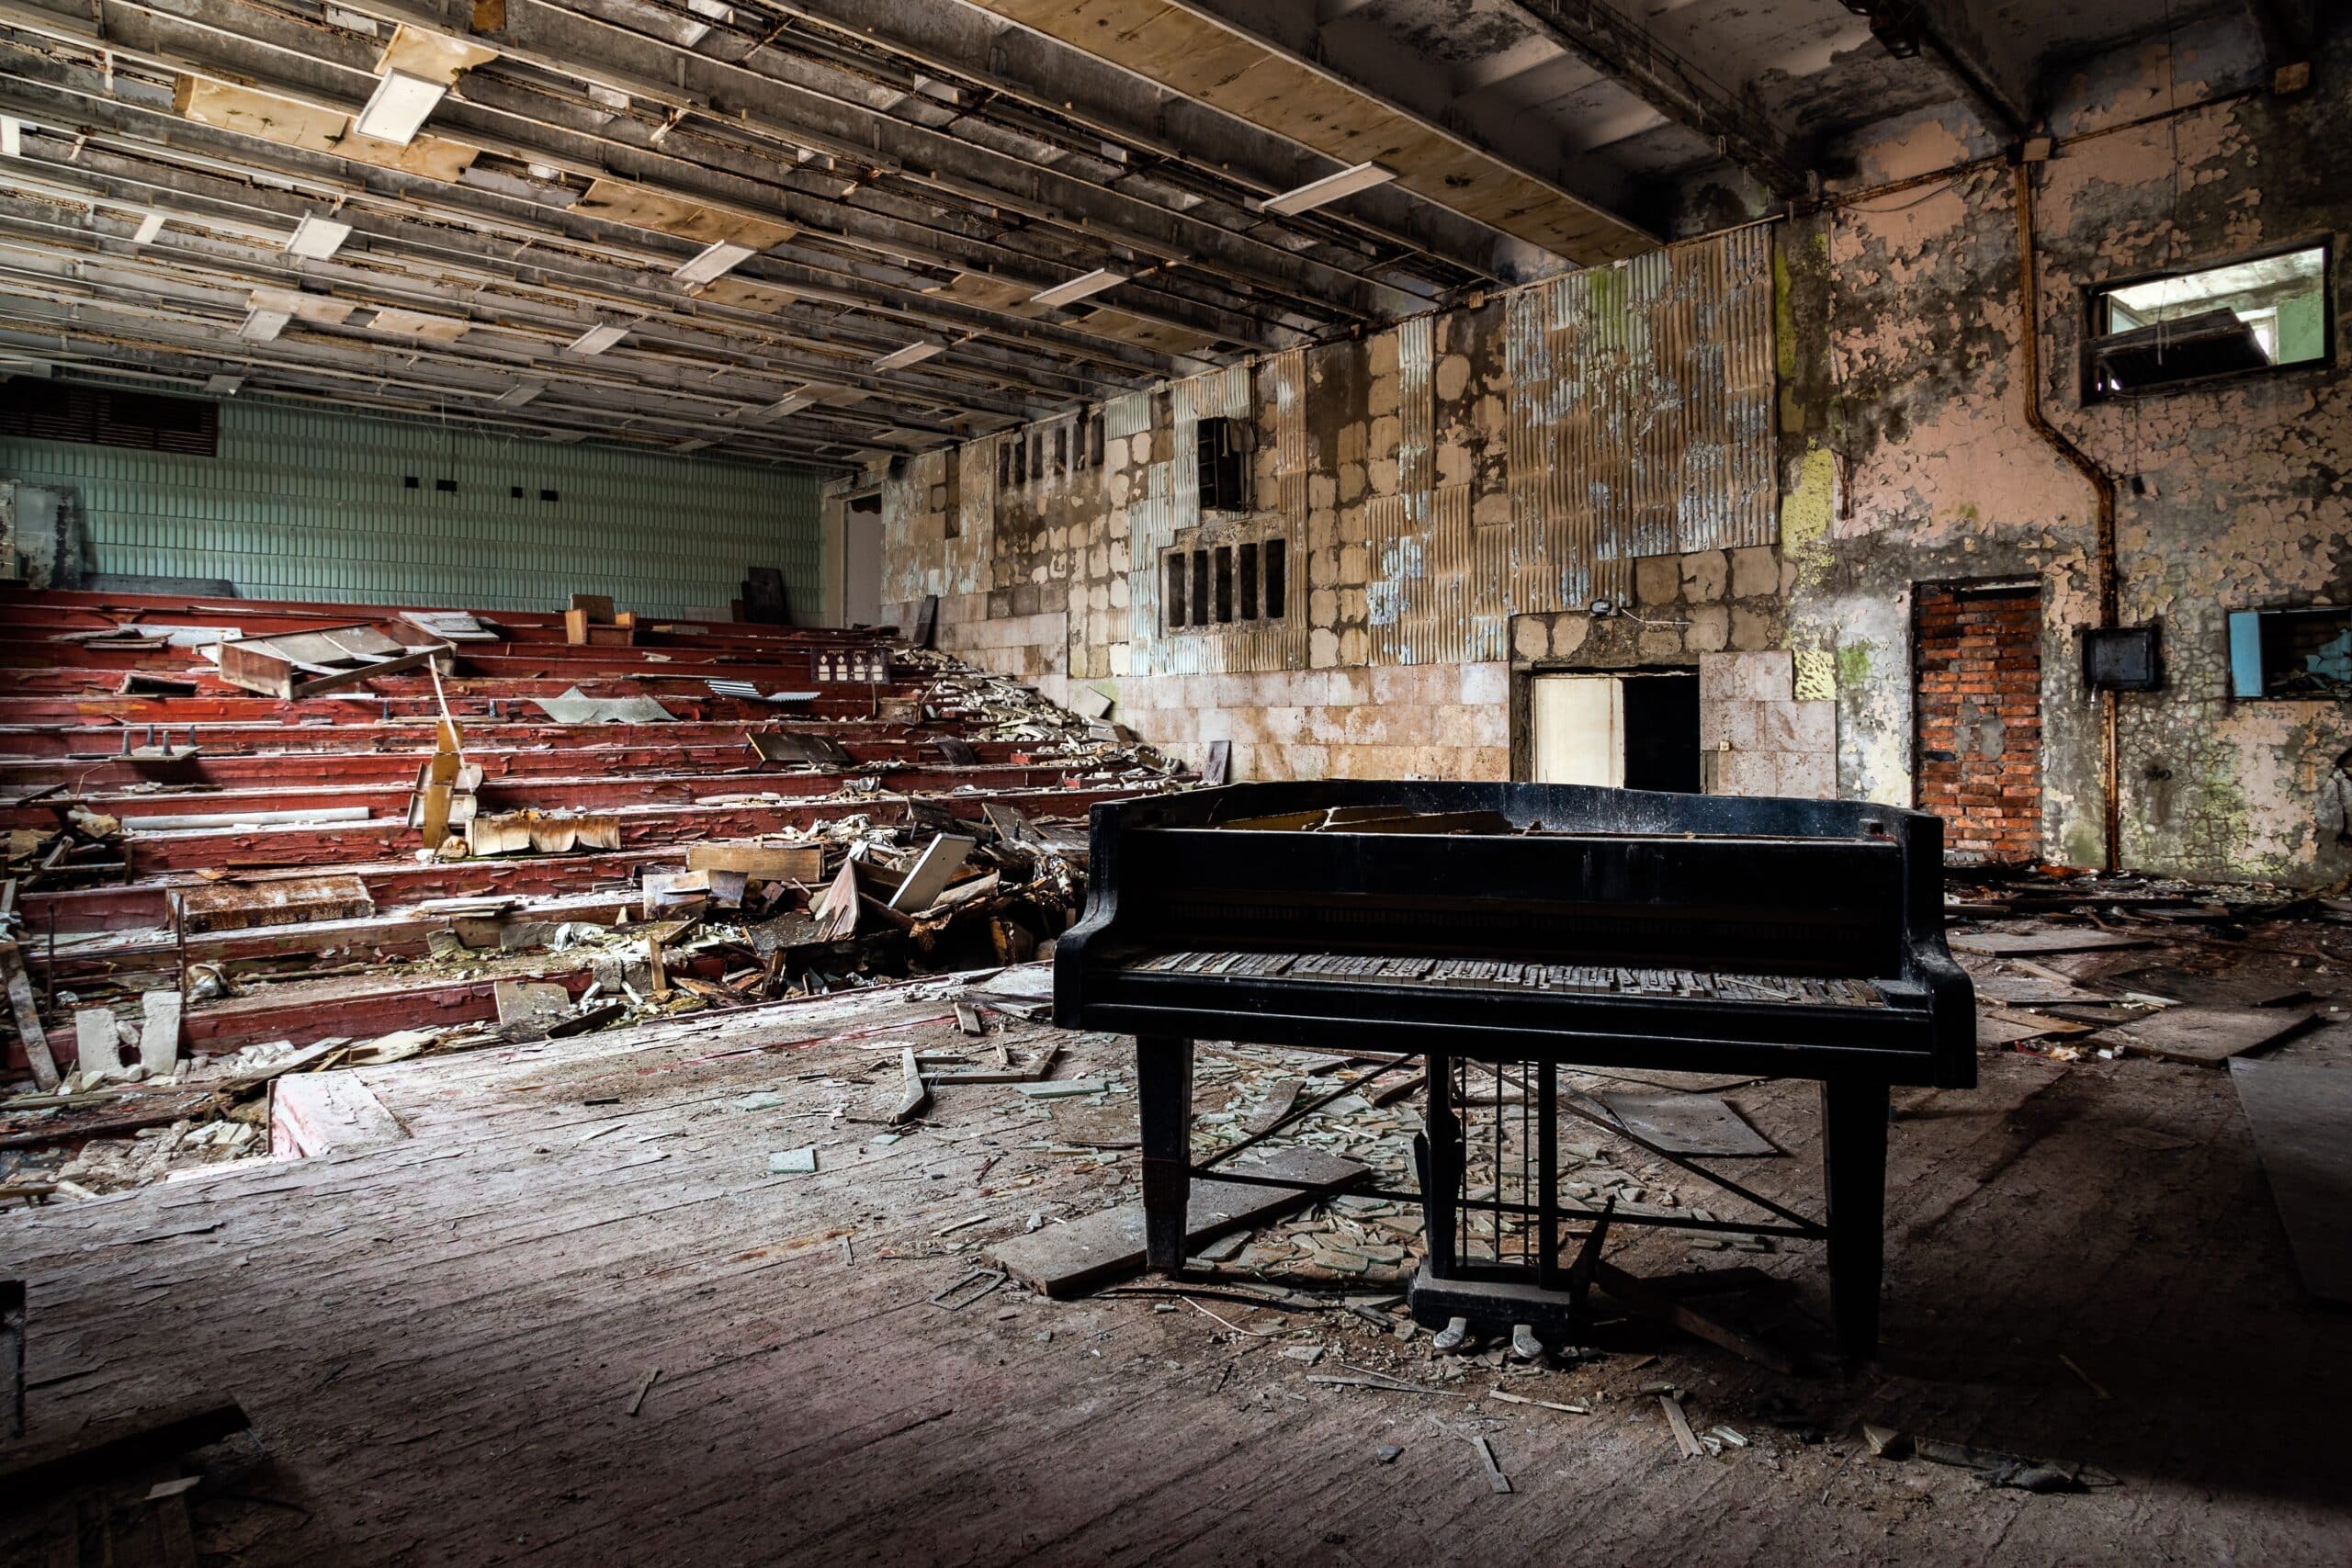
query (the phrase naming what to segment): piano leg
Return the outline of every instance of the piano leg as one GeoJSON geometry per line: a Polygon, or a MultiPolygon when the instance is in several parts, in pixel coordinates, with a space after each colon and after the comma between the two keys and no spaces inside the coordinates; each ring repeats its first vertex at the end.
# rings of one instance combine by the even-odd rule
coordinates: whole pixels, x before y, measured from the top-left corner
{"type": "Polygon", "coordinates": [[[1152,1270],[1173,1277],[1184,1263],[1189,1190],[1193,1043],[1188,1038],[1138,1037],[1136,1043],[1141,1141],[1142,1192],[1146,1224],[1147,1264],[1152,1270]]]}
{"type": "Polygon", "coordinates": [[[1824,1171],[1829,1235],[1827,1244],[1832,1304],[1840,1354],[1849,1361],[1866,1360],[1876,1349],[1882,1283],[1888,1086],[1883,1082],[1833,1078],[1823,1083],[1824,1171]]]}

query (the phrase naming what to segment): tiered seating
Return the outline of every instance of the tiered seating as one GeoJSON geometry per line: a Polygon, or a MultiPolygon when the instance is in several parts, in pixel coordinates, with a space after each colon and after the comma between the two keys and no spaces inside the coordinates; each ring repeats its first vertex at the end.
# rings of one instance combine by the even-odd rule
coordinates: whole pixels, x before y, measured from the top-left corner
{"type": "MultiPolygon", "coordinates": [[[[144,647],[117,628],[232,628],[244,639],[368,622],[413,643],[431,640],[391,608],[282,602],[196,601],[110,592],[0,593],[0,826],[10,829],[13,931],[36,989],[80,987],[85,997],[177,982],[187,965],[267,960],[278,971],[422,957],[448,921],[423,905],[474,896],[516,899],[509,919],[609,921],[638,912],[635,879],[649,869],[679,869],[689,843],[806,833],[860,818],[877,824],[968,822],[985,838],[989,807],[1035,821],[1079,818],[1092,803],[1160,786],[1168,771],[1144,753],[1030,696],[1008,707],[1004,685],[888,640],[888,632],[640,621],[633,646],[573,646],[560,613],[479,612],[499,640],[456,642],[448,675],[415,668],[293,701],[256,694],[220,678],[192,632],[144,647]],[[480,768],[479,811],[586,814],[611,820],[619,847],[491,859],[436,857],[409,824],[410,800],[445,712],[461,731],[464,761],[480,768]],[[375,906],[368,919],[188,934],[174,930],[173,892],[228,881],[259,886],[328,873],[355,876],[375,906]],[[652,698],[671,721],[560,724],[537,705],[574,692],[594,698],[652,698]],[[763,761],[753,737],[823,738],[828,761],[763,761]],[[879,656],[889,678],[878,682],[818,679],[879,656]],[[747,682],[757,697],[715,692],[711,682],[747,682]]],[[[218,1051],[287,1024],[281,1009],[244,1028],[231,1021],[252,999],[196,998],[187,1016],[189,1043],[218,1051]]],[[[385,1016],[480,987],[444,983],[427,998],[393,987],[370,1008],[385,1016]]],[[[851,837],[834,833],[829,873],[851,837]]]]}

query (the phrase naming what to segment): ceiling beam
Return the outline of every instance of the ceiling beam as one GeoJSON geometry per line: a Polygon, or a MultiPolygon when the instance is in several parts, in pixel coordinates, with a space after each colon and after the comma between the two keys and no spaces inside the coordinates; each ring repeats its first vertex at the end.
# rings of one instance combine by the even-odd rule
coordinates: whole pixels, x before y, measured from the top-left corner
{"type": "Polygon", "coordinates": [[[1658,239],[1591,190],[1603,164],[1562,160],[1558,144],[1530,127],[1518,130],[1509,151],[1491,145],[1489,136],[1426,102],[1430,84],[1410,51],[1369,51],[1372,58],[1338,60],[1316,52],[1320,33],[1310,12],[1249,0],[1134,0],[1133,5],[1051,6],[1033,0],[967,0],[1007,18],[1313,148],[1340,168],[1386,159],[1404,190],[1581,265],[1602,263],[1654,250],[1658,239]]]}
{"type": "Polygon", "coordinates": [[[2036,61],[2028,45],[1995,17],[1982,21],[1968,0],[1842,0],[1849,10],[1868,19],[1874,36],[1897,58],[1923,57],[1951,81],[1992,131],[2008,141],[2030,133],[2042,115],[2036,61]]]}
{"type": "MultiPolygon", "coordinates": [[[[1211,106],[1152,79],[958,0],[897,0],[886,6],[865,0],[763,0],[762,9],[797,18],[825,36],[880,46],[926,70],[967,81],[1141,151],[1240,202],[1293,188],[1326,171],[1328,160],[1306,143],[1211,106]]],[[[1321,214],[1318,220],[1467,271],[1464,283],[1525,280],[1557,267],[1547,253],[1393,186],[1363,194],[1341,214],[1321,214]]]]}
{"type": "Polygon", "coordinates": [[[1618,83],[1658,113],[1713,143],[1727,159],[1751,175],[1776,198],[1792,199],[1806,194],[1809,181],[1804,157],[1760,109],[1703,73],[1660,43],[1649,30],[1595,0],[1511,0],[1511,6],[1554,43],[1618,83]]]}

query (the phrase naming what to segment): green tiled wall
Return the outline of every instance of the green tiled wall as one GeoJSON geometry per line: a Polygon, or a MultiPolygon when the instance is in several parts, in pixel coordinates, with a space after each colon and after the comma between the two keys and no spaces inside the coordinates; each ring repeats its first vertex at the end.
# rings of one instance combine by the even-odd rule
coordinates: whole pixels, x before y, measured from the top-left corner
{"type": "Polygon", "coordinates": [[[811,615],[820,604],[819,477],[797,469],[450,432],[426,423],[349,416],[293,404],[230,400],[220,404],[218,457],[209,459],[79,444],[0,438],[0,477],[78,491],[97,572],[228,579],[246,596],[487,608],[560,609],[572,591],[610,594],[618,606],[662,615],[729,602],[750,565],[781,569],[796,612],[811,615]]]}

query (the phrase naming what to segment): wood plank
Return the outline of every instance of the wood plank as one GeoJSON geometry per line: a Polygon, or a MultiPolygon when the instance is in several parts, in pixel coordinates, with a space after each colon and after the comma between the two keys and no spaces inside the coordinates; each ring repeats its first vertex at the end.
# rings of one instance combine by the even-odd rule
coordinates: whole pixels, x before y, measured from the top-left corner
{"type": "Polygon", "coordinates": [[[0,1506],[16,1507],[37,1502],[93,1474],[105,1473],[143,1461],[169,1458],[206,1446],[248,1427],[248,1417],[235,1400],[206,1397],[189,1400],[117,1421],[97,1424],[60,1437],[0,1450],[0,1506]]]}
{"type": "Polygon", "coordinates": [[[736,872],[751,878],[813,884],[823,876],[824,853],[822,844],[773,844],[755,841],[695,843],[687,849],[688,870],[736,872]]]}
{"type": "Polygon", "coordinates": [[[1669,1153],[1724,1157],[1753,1157],[1777,1155],[1780,1151],[1718,1096],[1693,1094],[1658,1094],[1616,1091],[1597,1096],[1622,1125],[1669,1153]]]}
{"type": "Polygon", "coordinates": [[[5,983],[10,1010],[38,1087],[44,1091],[55,1090],[62,1079],[39,1014],[38,1002],[22,963],[21,953],[17,942],[0,942],[0,983],[5,983]]]}
{"type": "Polygon", "coordinates": [[[2244,1053],[2278,1043],[2313,1026],[2320,1015],[2312,1011],[2285,1009],[2249,1009],[2222,1005],[2189,1005],[2171,1009],[2109,1030],[2100,1038],[2132,1054],[2191,1065],[2217,1066],[2244,1053]]]}
{"type": "MultiPolygon", "coordinates": [[[[1145,1216],[1140,1201],[1106,1209],[996,1244],[990,1250],[995,1261],[1015,1279],[1055,1299],[1075,1297],[1142,1269],[1145,1263],[1145,1216]]],[[[1255,1162],[1236,1162],[1236,1173],[1306,1183],[1310,1190],[1295,1191],[1197,1178],[1191,1183],[1186,1226],[1187,1252],[1228,1232],[1245,1229],[1362,1180],[1368,1168],[1314,1149],[1283,1150],[1255,1162]]]]}
{"type": "Polygon", "coordinates": [[[345,1070],[283,1076],[272,1087],[271,1152],[280,1157],[311,1157],[332,1151],[340,1154],[396,1143],[408,1137],[407,1132],[360,1079],[356,1071],[345,1070]]]}
{"type": "Polygon", "coordinates": [[[1969,931],[1952,935],[1949,940],[1950,948],[1959,952],[1991,956],[2038,955],[2140,948],[2154,945],[2154,938],[2095,930],[2071,931],[2001,932],[1969,931]]]}
{"type": "Polygon", "coordinates": [[[2238,1059],[2228,1066],[2306,1292],[2320,1300],[2352,1305],[2352,1070],[2301,1063],[2238,1059]]]}

